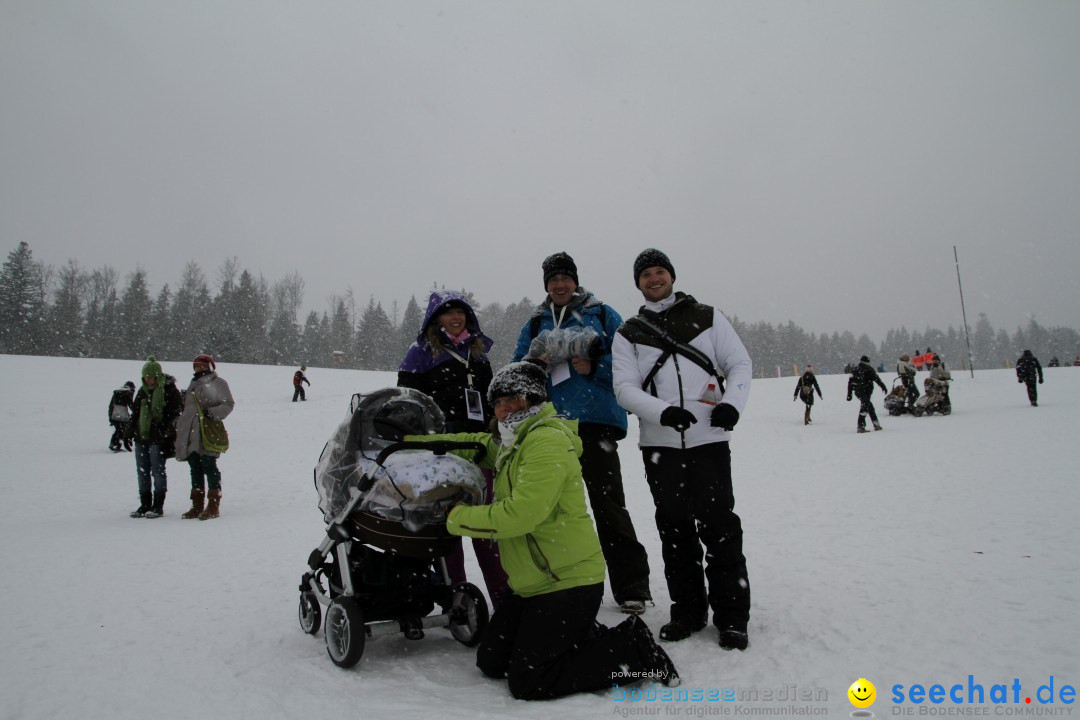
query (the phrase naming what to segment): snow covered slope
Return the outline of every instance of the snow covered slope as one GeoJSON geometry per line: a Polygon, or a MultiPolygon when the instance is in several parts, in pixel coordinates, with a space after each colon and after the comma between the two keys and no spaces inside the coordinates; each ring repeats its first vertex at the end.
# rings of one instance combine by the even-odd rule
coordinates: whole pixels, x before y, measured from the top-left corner
{"type": "MultiPolygon", "coordinates": [[[[688,689],[739,692],[739,702],[630,703],[606,692],[533,705],[512,700],[503,683],[481,678],[470,651],[437,629],[417,643],[395,636],[371,640],[357,669],[341,671],[329,661],[321,638],[302,634],[296,621],[297,587],[308,554],[324,536],[311,471],[323,444],[345,413],[351,393],[394,384],[395,374],[309,368],[309,402],[292,404],[291,368],[221,365],[238,403],[228,423],[233,447],[223,459],[222,518],[211,522],[180,521],[188,490],[187,467],[170,460],[167,516],[158,520],[130,520],[137,498],[133,455],[109,453],[105,410],[112,389],[138,376],[141,362],[0,356],[0,373],[7,378],[2,422],[3,472],[0,494],[0,669],[2,718],[297,718],[301,717],[476,718],[606,717],[623,710],[662,707],[697,716],[743,708],[783,715],[801,708],[840,718],[850,713],[846,688],[862,676],[878,685],[877,716],[892,715],[891,686],[967,683],[970,674],[987,688],[1019,679],[1029,696],[1054,675],[1056,687],[1080,684],[1076,444],[1080,429],[1080,368],[1047,369],[1039,408],[1031,408],[1010,371],[955,372],[952,417],[888,418],[876,396],[885,431],[855,435],[856,402],[844,402],[846,376],[820,377],[825,398],[814,407],[814,426],[802,426],[802,404],[791,400],[796,378],[755,380],[747,412],[732,441],[737,510],[742,517],[753,598],[749,648],[745,653],[719,651],[713,629],[668,647],[688,689]]],[[[621,449],[629,508],[650,555],[655,606],[644,617],[655,631],[666,619],[667,600],[658,541],[633,422],[621,449]]],[[[164,362],[165,370],[187,383],[188,362],[164,362]]],[[[622,619],[608,597],[600,616],[609,625],[622,619]]],[[[467,551],[471,578],[481,577],[467,551]]]]}

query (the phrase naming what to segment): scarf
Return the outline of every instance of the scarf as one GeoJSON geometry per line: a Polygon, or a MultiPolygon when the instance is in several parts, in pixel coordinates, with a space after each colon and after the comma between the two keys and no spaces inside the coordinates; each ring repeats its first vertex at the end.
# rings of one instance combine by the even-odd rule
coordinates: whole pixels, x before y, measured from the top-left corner
{"type": "Polygon", "coordinates": [[[453,347],[459,346],[467,341],[472,337],[471,334],[467,328],[462,330],[460,334],[456,336],[452,335],[443,328],[439,328],[445,337],[449,340],[453,347]]]}
{"type": "Polygon", "coordinates": [[[164,377],[159,374],[152,389],[144,382],[142,386],[143,396],[140,409],[139,424],[139,436],[141,440],[148,440],[152,423],[160,423],[164,416],[164,377]]]}
{"type": "Polygon", "coordinates": [[[498,428],[500,439],[500,449],[496,462],[497,466],[501,464],[504,458],[513,447],[518,430],[525,421],[541,412],[543,404],[539,404],[514,413],[508,416],[506,420],[498,422],[498,428]]]}

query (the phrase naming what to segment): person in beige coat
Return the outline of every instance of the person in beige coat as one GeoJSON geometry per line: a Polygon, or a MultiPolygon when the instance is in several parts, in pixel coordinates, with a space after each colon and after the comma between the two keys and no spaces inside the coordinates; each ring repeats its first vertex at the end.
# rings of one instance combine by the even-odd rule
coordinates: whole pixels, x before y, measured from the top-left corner
{"type": "Polygon", "coordinates": [[[194,375],[185,393],[183,407],[176,424],[177,433],[175,446],[176,458],[189,464],[192,487],[191,493],[192,507],[180,517],[187,519],[207,520],[219,517],[221,494],[221,474],[216,463],[220,453],[207,450],[203,445],[199,416],[200,410],[207,418],[222,421],[231,413],[235,405],[228,383],[216,374],[216,364],[209,354],[201,354],[193,359],[194,375]]]}

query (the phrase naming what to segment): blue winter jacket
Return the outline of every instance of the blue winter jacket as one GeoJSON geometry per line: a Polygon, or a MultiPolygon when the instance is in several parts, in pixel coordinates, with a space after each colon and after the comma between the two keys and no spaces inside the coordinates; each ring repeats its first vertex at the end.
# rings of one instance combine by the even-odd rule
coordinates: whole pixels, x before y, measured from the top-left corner
{"type": "MultiPolygon", "coordinates": [[[[627,428],[627,413],[616,401],[613,386],[611,343],[616,331],[622,325],[622,318],[614,309],[602,303],[590,292],[579,286],[575,297],[568,306],[560,327],[592,327],[602,336],[604,343],[604,354],[593,362],[592,371],[587,375],[578,374],[567,360],[571,378],[553,387],[549,376],[547,387],[548,397],[561,415],[580,422],[601,424],[615,428],[619,439],[625,437],[627,428]]],[[[530,321],[525,324],[519,336],[513,360],[518,361],[525,357],[535,334],[556,327],[550,303],[546,300],[536,308],[530,321]]]]}

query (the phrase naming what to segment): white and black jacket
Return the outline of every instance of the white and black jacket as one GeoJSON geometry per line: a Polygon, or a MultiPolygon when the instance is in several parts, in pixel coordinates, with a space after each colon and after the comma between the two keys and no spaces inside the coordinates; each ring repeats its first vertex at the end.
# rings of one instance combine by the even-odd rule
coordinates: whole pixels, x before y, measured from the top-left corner
{"type": "MultiPolygon", "coordinates": [[[[614,338],[612,349],[615,393],[620,405],[638,417],[640,422],[640,447],[663,447],[688,448],[730,440],[731,433],[721,428],[711,426],[712,405],[700,401],[709,384],[718,381],[696,363],[677,353],[671,355],[655,374],[647,389],[641,387],[663,352],[662,346],[645,333],[635,331],[632,323],[624,323],[614,338]],[[660,416],[669,406],[680,406],[692,412],[699,421],[682,433],[660,424],[660,416]]],[[[703,352],[724,377],[724,390],[721,402],[731,405],[742,415],[748,399],[752,374],[752,364],[748,352],[729,321],[716,309],[696,302],[690,295],[676,294],[658,303],[646,303],[640,314],[681,341],[703,352]]]]}

